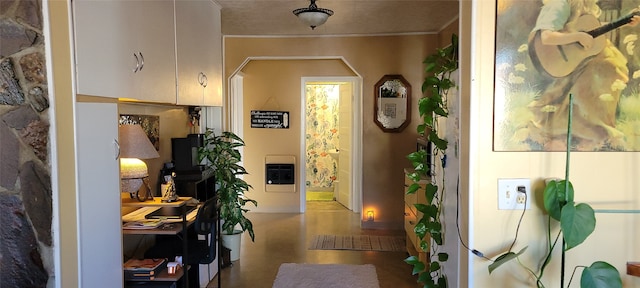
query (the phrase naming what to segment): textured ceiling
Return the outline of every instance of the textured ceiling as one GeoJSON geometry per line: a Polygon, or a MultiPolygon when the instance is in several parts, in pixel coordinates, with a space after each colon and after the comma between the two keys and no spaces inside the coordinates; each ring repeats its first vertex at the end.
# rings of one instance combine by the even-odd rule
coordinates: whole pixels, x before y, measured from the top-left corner
{"type": "Polygon", "coordinates": [[[334,15],[329,18],[326,23],[312,30],[306,26],[291,12],[295,9],[308,7],[311,2],[303,0],[216,0],[222,8],[222,34],[227,35],[348,35],[429,32],[437,32],[458,17],[458,0],[418,0],[414,1],[396,0],[319,0],[315,2],[318,7],[334,10],[334,15]]]}

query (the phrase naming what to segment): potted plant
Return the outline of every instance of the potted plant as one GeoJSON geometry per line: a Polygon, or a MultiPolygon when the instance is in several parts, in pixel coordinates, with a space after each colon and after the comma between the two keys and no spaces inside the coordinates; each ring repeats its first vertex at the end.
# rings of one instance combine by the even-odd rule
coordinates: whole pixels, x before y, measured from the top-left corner
{"type": "Polygon", "coordinates": [[[244,167],[240,165],[241,159],[239,148],[245,145],[244,141],[238,136],[231,132],[223,132],[217,136],[212,129],[206,129],[203,146],[198,149],[198,159],[200,163],[205,162],[206,166],[212,170],[215,183],[216,194],[219,200],[220,206],[220,216],[222,224],[221,233],[223,246],[231,250],[231,261],[239,260],[240,237],[242,232],[248,231],[253,242],[255,236],[252,223],[245,215],[249,210],[244,207],[249,202],[257,206],[257,202],[246,197],[245,194],[252,186],[239,177],[247,173],[244,167]]]}

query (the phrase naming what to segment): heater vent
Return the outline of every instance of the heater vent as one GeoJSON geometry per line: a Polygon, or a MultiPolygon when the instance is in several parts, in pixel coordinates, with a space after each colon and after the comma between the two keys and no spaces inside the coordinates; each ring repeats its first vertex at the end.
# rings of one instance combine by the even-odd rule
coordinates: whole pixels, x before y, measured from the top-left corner
{"type": "Polygon", "coordinates": [[[296,177],[295,168],[296,158],[292,155],[267,155],[265,158],[265,192],[294,193],[296,192],[296,177]]]}
{"type": "Polygon", "coordinates": [[[276,185],[289,184],[295,184],[295,179],[294,164],[266,164],[266,184],[276,185]]]}

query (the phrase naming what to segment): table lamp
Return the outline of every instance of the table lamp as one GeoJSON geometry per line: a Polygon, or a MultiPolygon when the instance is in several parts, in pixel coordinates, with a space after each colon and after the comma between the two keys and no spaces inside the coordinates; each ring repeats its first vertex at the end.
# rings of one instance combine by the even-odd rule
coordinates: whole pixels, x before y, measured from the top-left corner
{"type": "Polygon", "coordinates": [[[121,192],[126,192],[130,194],[131,198],[136,198],[140,201],[144,201],[151,196],[151,189],[148,180],[148,169],[146,163],[139,159],[150,159],[159,157],[158,153],[141,126],[136,124],[124,124],[119,126],[120,162],[121,192]],[[143,183],[147,189],[147,196],[141,198],[138,192],[143,183]]]}

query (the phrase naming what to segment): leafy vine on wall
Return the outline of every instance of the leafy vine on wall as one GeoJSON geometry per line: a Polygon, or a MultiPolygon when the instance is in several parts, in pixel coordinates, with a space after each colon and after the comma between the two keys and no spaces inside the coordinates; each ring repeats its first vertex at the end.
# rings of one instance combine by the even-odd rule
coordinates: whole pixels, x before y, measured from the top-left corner
{"type": "MultiPolygon", "coordinates": [[[[419,114],[423,121],[417,127],[418,134],[432,143],[432,151],[416,151],[407,156],[414,168],[413,172],[406,176],[414,182],[407,189],[406,194],[425,193],[427,204],[415,204],[416,209],[422,213],[422,217],[416,223],[414,230],[420,241],[419,245],[422,250],[430,252],[427,263],[423,263],[417,256],[406,257],[405,262],[413,266],[413,274],[418,276],[418,283],[430,288],[442,288],[447,287],[447,278],[444,272],[442,264],[448,260],[449,254],[441,250],[444,243],[444,228],[442,223],[445,195],[446,191],[444,184],[439,187],[433,179],[423,190],[418,182],[422,179],[430,178],[433,174],[427,160],[429,156],[437,160],[439,155],[445,155],[449,141],[440,137],[438,122],[439,117],[448,117],[447,97],[450,89],[455,87],[456,83],[452,79],[452,73],[458,69],[458,35],[452,34],[451,45],[437,50],[423,61],[425,68],[426,77],[422,85],[422,93],[429,96],[422,97],[418,103],[419,114]]],[[[442,178],[441,184],[445,182],[445,170],[437,176],[442,178]]]]}

